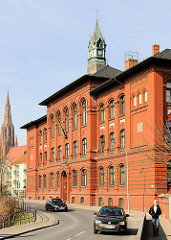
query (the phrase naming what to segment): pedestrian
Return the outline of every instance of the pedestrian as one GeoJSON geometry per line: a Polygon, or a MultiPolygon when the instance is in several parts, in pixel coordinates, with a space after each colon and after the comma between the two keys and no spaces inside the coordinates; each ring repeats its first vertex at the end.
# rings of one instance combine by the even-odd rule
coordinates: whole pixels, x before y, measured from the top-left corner
{"type": "Polygon", "coordinates": [[[152,217],[153,234],[153,236],[156,236],[156,233],[158,237],[159,235],[159,216],[160,216],[162,212],[160,206],[158,205],[158,201],[156,200],[154,200],[154,205],[150,207],[152,208],[149,209],[149,213],[152,217]]]}

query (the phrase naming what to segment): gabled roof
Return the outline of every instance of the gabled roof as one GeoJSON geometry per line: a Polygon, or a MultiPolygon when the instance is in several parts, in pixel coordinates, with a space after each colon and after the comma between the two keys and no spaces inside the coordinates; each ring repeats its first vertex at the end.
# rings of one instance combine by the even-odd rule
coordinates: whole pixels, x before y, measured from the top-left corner
{"type": "Polygon", "coordinates": [[[122,72],[123,71],[121,71],[118,69],[112,67],[108,65],[105,66],[101,69],[92,75],[95,76],[99,76],[111,78],[115,77],[117,75],[122,72]]]}
{"type": "Polygon", "coordinates": [[[12,163],[10,164],[17,164],[21,163],[26,162],[27,146],[28,145],[24,145],[22,146],[14,147],[10,149],[6,157],[6,159],[10,162],[12,163]]]}
{"type": "Polygon", "coordinates": [[[45,115],[37,119],[26,124],[21,127],[21,129],[26,129],[34,125],[38,125],[38,124],[47,120],[47,115],[45,115]]]}
{"type": "Polygon", "coordinates": [[[145,68],[153,64],[158,64],[164,66],[171,66],[171,49],[165,49],[165,50],[153,56],[148,58],[141,62],[120,73],[113,78],[108,80],[100,85],[89,93],[96,98],[98,94],[118,84],[123,84],[123,82],[125,78],[137,73],[137,71],[140,71],[145,68]]]}

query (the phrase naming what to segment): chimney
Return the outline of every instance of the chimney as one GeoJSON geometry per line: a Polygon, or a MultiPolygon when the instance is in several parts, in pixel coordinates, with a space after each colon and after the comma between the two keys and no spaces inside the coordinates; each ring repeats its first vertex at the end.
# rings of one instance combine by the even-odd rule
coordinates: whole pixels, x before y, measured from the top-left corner
{"type": "Polygon", "coordinates": [[[153,56],[158,53],[160,52],[160,45],[154,44],[152,46],[152,56],[153,56]]]}
{"type": "Polygon", "coordinates": [[[125,63],[124,70],[126,70],[130,68],[131,67],[132,67],[138,63],[138,53],[136,52],[128,52],[126,53],[125,54],[125,63]]]}

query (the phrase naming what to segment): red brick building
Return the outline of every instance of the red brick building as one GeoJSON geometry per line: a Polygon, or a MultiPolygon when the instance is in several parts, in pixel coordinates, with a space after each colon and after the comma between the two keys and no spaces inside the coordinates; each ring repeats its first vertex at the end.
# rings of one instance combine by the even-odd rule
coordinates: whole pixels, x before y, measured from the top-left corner
{"type": "Polygon", "coordinates": [[[153,56],[139,63],[136,58],[128,58],[125,62],[125,71],[121,71],[106,65],[105,52],[106,46],[97,22],[93,35],[89,42],[88,73],[57,92],[39,104],[47,107],[47,115],[29,123],[21,128],[27,129],[27,198],[36,199],[45,199],[58,196],[71,203],[91,205],[112,204],[127,207],[127,163],[126,154],[127,152],[129,170],[128,174],[129,180],[130,209],[141,210],[150,206],[157,195],[168,192],[171,182],[167,172],[167,165],[163,163],[158,163],[149,159],[146,153],[148,144],[156,144],[156,128],[163,129],[163,125],[167,120],[167,116],[170,112],[171,100],[171,48],[159,52],[159,45],[153,45],[153,56]]]}

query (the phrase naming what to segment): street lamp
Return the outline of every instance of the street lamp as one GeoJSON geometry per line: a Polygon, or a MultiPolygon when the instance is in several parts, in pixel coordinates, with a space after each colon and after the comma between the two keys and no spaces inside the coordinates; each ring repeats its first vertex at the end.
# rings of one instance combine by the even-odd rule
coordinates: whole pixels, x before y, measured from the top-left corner
{"type": "MultiPolygon", "coordinates": [[[[128,214],[130,212],[129,201],[129,185],[128,172],[128,157],[126,149],[124,148],[126,155],[127,169],[127,194],[128,208],[128,214]]],[[[114,145],[116,143],[117,144],[121,146],[122,146],[122,144],[115,142],[114,141],[114,145]]]]}

